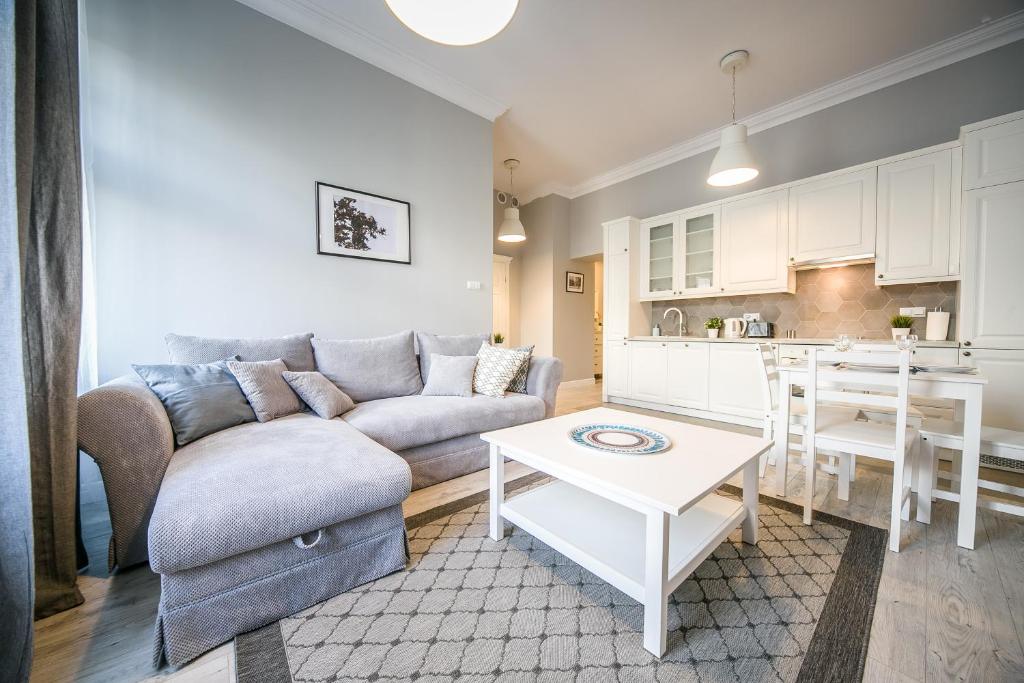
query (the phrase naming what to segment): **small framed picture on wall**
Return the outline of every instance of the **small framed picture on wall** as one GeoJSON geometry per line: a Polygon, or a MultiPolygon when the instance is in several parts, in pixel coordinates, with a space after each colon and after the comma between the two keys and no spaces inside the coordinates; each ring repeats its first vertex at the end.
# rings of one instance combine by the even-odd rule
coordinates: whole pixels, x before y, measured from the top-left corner
{"type": "Polygon", "coordinates": [[[407,264],[411,264],[410,231],[410,203],[325,183],[316,182],[317,221],[317,253],[322,254],[407,264]]]}
{"type": "Polygon", "coordinates": [[[575,272],[567,271],[566,274],[566,292],[575,293],[584,293],[584,274],[575,272]]]}

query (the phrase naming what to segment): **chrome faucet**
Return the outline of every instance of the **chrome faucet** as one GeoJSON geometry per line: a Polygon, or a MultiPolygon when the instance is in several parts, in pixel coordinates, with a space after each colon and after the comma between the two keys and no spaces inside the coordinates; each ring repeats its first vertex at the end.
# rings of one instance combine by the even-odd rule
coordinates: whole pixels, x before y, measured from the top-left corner
{"type": "Polygon", "coordinates": [[[686,333],[686,329],[687,315],[679,309],[675,307],[670,307],[663,313],[663,321],[665,320],[670,312],[676,312],[679,316],[679,329],[678,336],[684,336],[686,333]]]}

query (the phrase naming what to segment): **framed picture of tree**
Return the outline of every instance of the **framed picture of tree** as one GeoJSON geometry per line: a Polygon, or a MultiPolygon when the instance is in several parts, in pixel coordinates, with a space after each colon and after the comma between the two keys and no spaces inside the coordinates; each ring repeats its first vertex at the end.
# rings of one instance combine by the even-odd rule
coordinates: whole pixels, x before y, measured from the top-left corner
{"type": "Polygon", "coordinates": [[[411,260],[410,220],[410,204],[407,202],[316,181],[317,231],[317,254],[410,264],[411,260]]]}

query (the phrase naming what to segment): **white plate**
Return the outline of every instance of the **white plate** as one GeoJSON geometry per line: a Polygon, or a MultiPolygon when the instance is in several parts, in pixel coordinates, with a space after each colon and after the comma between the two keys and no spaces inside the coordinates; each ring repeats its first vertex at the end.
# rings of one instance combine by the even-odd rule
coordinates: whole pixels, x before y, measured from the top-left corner
{"type": "Polygon", "coordinates": [[[920,372],[941,373],[972,374],[976,372],[975,368],[960,366],[917,365],[912,368],[920,372]]]}
{"type": "Polygon", "coordinates": [[[845,368],[854,371],[861,371],[887,373],[898,373],[899,368],[895,366],[891,366],[856,363],[845,363],[845,368]]]}

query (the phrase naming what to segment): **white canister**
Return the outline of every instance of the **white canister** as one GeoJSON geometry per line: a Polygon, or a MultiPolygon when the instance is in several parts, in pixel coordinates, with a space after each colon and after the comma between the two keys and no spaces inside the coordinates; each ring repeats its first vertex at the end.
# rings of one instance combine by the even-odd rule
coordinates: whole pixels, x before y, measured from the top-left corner
{"type": "Polygon", "coordinates": [[[949,323],[950,313],[943,311],[932,311],[927,313],[926,332],[925,339],[928,341],[944,341],[947,337],[949,323]]]}

